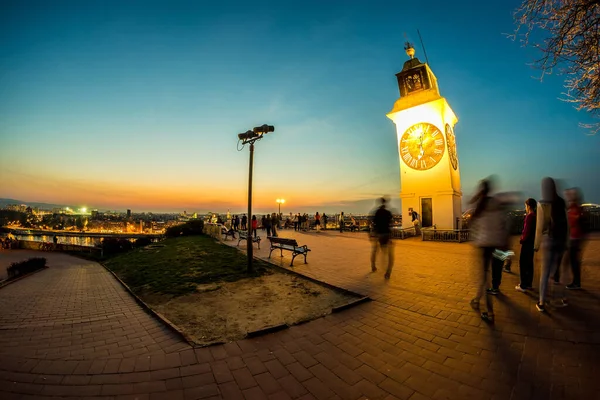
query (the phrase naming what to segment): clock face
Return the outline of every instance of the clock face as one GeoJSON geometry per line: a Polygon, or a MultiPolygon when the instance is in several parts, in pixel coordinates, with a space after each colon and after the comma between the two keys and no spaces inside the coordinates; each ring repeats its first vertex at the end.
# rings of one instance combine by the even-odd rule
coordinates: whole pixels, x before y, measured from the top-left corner
{"type": "Polygon", "coordinates": [[[448,152],[452,167],[457,171],[458,166],[458,162],[457,155],[455,135],[452,127],[448,124],[446,124],[445,128],[448,150],[448,152]]]}
{"type": "Polygon", "coordinates": [[[417,170],[427,170],[437,165],[444,155],[445,147],[444,135],[435,125],[423,122],[414,125],[407,129],[403,135],[400,142],[400,155],[405,164],[410,167],[417,170]]]}

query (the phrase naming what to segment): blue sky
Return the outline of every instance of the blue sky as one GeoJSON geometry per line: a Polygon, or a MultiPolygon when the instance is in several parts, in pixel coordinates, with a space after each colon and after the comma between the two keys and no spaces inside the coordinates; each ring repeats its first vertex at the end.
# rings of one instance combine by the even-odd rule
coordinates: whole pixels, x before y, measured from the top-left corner
{"type": "Polygon", "coordinates": [[[397,199],[400,187],[395,127],[385,115],[399,96],[395,76],[406,59],[403,49],[405,36],[416,45],[418,58],[424,60],[416,29],[421,31],[429,60],[443,94],[459,117],[456,132],[464,196],[469,197],[479,179],[496,172],[499,176],[502,190],[518,190],[539,197],[539,180],[546,175],[564,179],[567,185],[582,187],[588,201],[600,202],[600,188],[595,177],[600,166],[600,136],[589,136],[577,124],[590,118],[559,99],[563,77],[549,76],[542,82],[531,77],[539,74],[528,65],[537,54],[504,36],[513,30],[512,12],[519,2],[453,2],[329,1],[281,2],[125,1],[3,1],[0,22],[0,197],[84,205],[100,208],[203,211],[244,210],[246,200],[248,151],[236,152],[237,133],[267,122],[277,129],[256,145],[254,195],[256,212],[276,210],[275,198],[285,198],[287,211],[368,211],[374,198],[386,194],[397,199]]]}

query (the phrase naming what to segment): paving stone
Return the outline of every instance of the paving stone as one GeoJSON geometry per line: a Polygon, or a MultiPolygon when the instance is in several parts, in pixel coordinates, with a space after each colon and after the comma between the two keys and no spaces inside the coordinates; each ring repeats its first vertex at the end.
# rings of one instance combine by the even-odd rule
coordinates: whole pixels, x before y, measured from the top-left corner
{"type": "MultiPolygon", "coordinates": [[[[370,243],[365,235],[333,232],[299,233],[282,230],[281,236],[294,237],[312,249],[308,264],[297,263],[293,271],[372,297],[374,301],[280,332],[253,339],[194,349],[143,310],[103,266],[55,252],[48,255],[51,268],[0,290],[0,373],[0,397],[26,399],[47,397],[169,399],[225,398],[318,399],[354,398],[385,399],[530,399],[534,395],[544,399],[593,398],[597,393],[598,360],[600,356],[600,303],[600,270],[591,267],[600,263],[600,235],[594,234],[584,248],[583,263],[585,290],[569,293],[571,306],[561,309],[549,307],[547,315],[536,312],[533,297],[511,290],[518,281],[518,262],[513,265],[513,273],[503,275],[502,294],[495,298],[496,325],[484,325],[468,304],[475,291],[471,270],[478,265],[469,244],[435,243],[411,239],[395,242],[396,264],[391,280],[385,281],[379,272],[370,273],[368,266],[370,243]]],[[[269,249],[261,249],[254,255],[265,259],[269,249]]],[[[537,255],[535,285],[538,281],[540,260],[537,255]]],[[[282,268],[290,262],[283,256],[282,268]]]]}

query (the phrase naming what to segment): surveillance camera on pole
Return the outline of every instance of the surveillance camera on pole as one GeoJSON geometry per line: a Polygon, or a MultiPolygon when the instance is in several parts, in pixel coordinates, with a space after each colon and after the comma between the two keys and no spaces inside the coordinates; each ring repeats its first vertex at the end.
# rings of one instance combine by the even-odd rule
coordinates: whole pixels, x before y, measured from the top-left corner
{"type": "Polygon", "coordinates": [[[244,145],[250,143],[250,149],[249,171],[248,208],[248,216],[249,224],[248,222],[247,244],[248,270],[250,273],[253,269],[252,262],[253,264],[252,229],[251,217],[252,215],[252,181],[253,165],[254,143],[262,138],[264,134],[274,132],[274,126],[265,124],[261,126],[253,128],[253,130],[249,130],[244,133],[239,133],[238,138],[244,145]]]}

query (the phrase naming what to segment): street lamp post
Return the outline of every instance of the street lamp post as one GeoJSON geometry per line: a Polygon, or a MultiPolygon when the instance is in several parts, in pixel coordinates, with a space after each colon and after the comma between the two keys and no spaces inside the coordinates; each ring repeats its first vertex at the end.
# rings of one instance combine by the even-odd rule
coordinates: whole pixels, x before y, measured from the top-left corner
{"type": "Polygon", "coordinates": [[[285,200],[283,199],[277,199],[276,202],[278,203],[279,207],[279,216],[280,218],[282,214],[281,213],[281,204],[285,203],[285,200]]]}
{"type": "Polygon", "coordinates": [[[251,220],[252,212],[252,187],[253,169],[254,147],[254,143],[262,138],[265,133],[274,132],[274,126],[266,125],[266,124],[247,131],[248,132],[238,134],[239,141],[242,141],[242,145],[250,144],[249,172],[248,191],[248,210],[247,239],[247,268],[248,272],[253,272],[253,267],[252,224],[251,220]]]}

